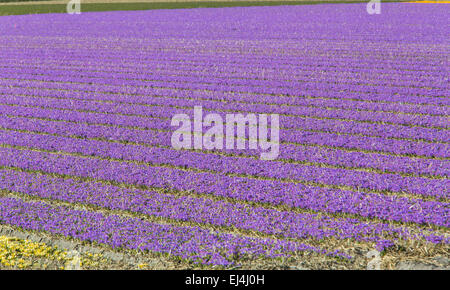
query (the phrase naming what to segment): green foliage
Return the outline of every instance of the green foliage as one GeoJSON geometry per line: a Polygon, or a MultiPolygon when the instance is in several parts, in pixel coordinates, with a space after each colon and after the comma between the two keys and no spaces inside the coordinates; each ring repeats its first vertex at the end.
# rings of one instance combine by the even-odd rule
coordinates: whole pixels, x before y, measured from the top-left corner
{"type": "Polygon", "coordinates": [[[38,1],[52,1],[50,0],[0,0],[0,3],[4,3],[17,2],[23,2],[38,1]]]}
{"type": "MultiPolygon", "coordinates": [[[[163,9],[175,9],[198,8],[229,7],[265,6],[294,5],[304,5],[330,3],[365,3],[369,1],[361,0],[349,0],[325,1],[258,1],[214,2],[165,2],[143,3],[81,3],[81,12],[108,11],[144,10],[163,9]]],[[[0,5],[0,15],[13,15],[30,14],[53,13],[66,13],[66,4],[41,4],[39,5],[26,3],[22,5],[0,5]]],[[[401,1],[385,0],[382,2],[403,2],[401,1]]],[[[0,2],[12,1],[10,0],[0,0],[0,2]]],[[[31,1],[29,0],[20,0],[23,1],[31,1]]]]}

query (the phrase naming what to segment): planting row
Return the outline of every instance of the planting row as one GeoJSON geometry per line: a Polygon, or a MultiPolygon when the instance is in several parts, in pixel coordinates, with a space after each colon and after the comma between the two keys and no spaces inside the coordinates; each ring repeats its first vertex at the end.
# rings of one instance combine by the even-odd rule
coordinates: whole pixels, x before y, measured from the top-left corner
{"type": "Polygon", "coordinates": [[[81,210],[75,210],[60,206],[51,206],[41,202],[26,202],[18,199],[2,197],[0,201],[0,222],[19,227],[26,230],[44,231],[53,234],[108,245],[114,248],[134,249],[169,254],[197,263],[227,266],[235,263],[240,257],[261,258],[288,257],[296,252],[311,251],[350,259],[348,255],[337,253],[330,253],[319,248],[293,242],[241,236],[232,234],[218,233],[198,227],[180,227],[143,221],[137,218],[127,218],[116,215],[105,215],[101,213],[81,210]]]}
{"type": "MultiPolygon", "coordinates": [[[[353,218],[335,218],[322,215],[275,210],[224,201],[186,196],[179,196],[135,189],[129,189],[97,182],[89,182],[67,178],[60,178],[8,170],[0,170],[0,188],[10,192],[66,202],[91,205],[114,210],[120,210],[181,221],[186,221],[196,223],[203,223],[227,228],[234,227],[240,229],[255,231],[267,234],[298,239],[307,238],[322,239],[332,237],[340,239],[354,239],[360,241],[370,241],[381,242],[387,239],[417,239],[427,237],[431,234],[418,231],[418,235],[411,233],[407,228],[394,226],[384,223],[366,222],[353,218]]],[[[433,219],[429,216],[442,214],[442,208],[435,205],[433,210],[430,204],[421,203],[421,206],[425,206],[425,212],[429,212],[428,219],[433,219]]],[[[444,237],[438,233],[433,233],[434,241],[445,241],[444,237]]],[[[416,212],[416,217],[421,213],[416,212]]]]}
{"type": "MultiPolygon", "coordinates": [[[[434,89],[436,90],[398,87],[378,87],[363,85],[356,85],[348,86],[340,84],[304,83],[296,84],[296,82],[285,88],[268,86],[266,87],[256,87],[248,85],[246,80],[240,85],[229,84],[221,79],[215,82],[209,80],[206,82],[198,82],[198,78],[194,77],[166,76],[157,75],[148,80],[143,81],[137,80],[121,79],[116,79],[110,76],[100,81],[94,77],[86,77],[75,74],[63,76],[53,74],[49,75],[38,74],[33,69],[28,72],[24,72],[13,74],[15,79],[24,80],[35,80],[48,82],[81,83],[100,85],[104,85],[121,86],[125,85],[139,87],[162,87],[182,89],[225,91],[243,92],[257,94],[290,95],[288,96],[310,95],[310,90],[325,90],[349,93],[354,92],[389,96],[394,95],[418,97],[419,102],[425,103],[449,105],[450,103],[449,98],[443,97],[447,94],[445,89],[434,89]]],[[[408,102],[412,102],[408,97],[408,102]]],[[[368,100],[372,100],[369,96],[368,100]]],[[[3,73],[8,74],[8,72],[3,73]]]]}
{"type": "MultiPolygon", "coordinates": [[[[67,78],[74,78],[74,82],[84,79],[102,83],[110,83],[113,79],[116,84],[119,80],[129,82],[134,85],[146,85],[148,81],[185,82],[196,84],[226,85],[232,87],[243,87],[252,92],[256,91],[262,93],[276,93],[279,91],[270,91],[276,89],[289,90],[289,95],[298,90],[326,88],[329,90],[338,91],[347,90],[361,92],[365,93],[390,91],[394,94],[428,96],[443,96],[446,91],[445,87],[429,87],[425,88],[419,87],[394,86],[386,83],[378,85],[372,84],[368,84],[360,80],[356,82],[349,82],[344,79],[335,79],[319,80],[309,77],[294,81],[287,81],[271,79],[267,80],[244,79],[215,77],[211,75],[198,76],[189,74],[180,74],[176,69],[164,74],[160,72],[153,74],[141,74],[136,78],[124,77],[122,73],[102,72],[94,72],[84,71],[82,75],[76,72],[67,69],[58,73],[57,78],[52,78],[52,80],[61,80],[66,81],[67,78]],[[264,88],[270,88],[271,90],[258,91],[264,88]]],[[[50,68],[36,68],[17,67],[7,68],[0,67],[0,73],[14,75],[35,76],[48,76],[55,77],[55,70],[50,68]]]]}
{"type": "MultiPolygon", "coordinates": [[[[416,142],[405,140],[388,139],[380,137],[368,137],[335,133],[317,132],[312,128],[307,128],[310,130],[280,130],[280,141],[285,142],[301,144],[310,144],[329,147],[338,147],[364,151],[384,152],[401,155],[414,156],[422,156],[432,158],[448,158],[448,144],[416,142]]],[[[112,114],[107,112],[101,113],[94,111],[75,111],[68,109],[50,109],[39,107],[28,107],[4,105],[0,102],[0,114],[7,115],[14,109],[13,116],[21,116],[47,118],[61,120],[68,120],[78,122],[98,123],[125,126],[175,131],[177,128],[171,126],[170,119],[164,119],[147,117],[138,115],[134,116],[112,114]]],[[[188,115],[193,115],[193,111],[172,108],[172,115],[173,116],[178,113],[185,113],[188,115]]],[[[164,110],[166,108],[161,107],[167,116],[171,114],[164,110]]],[[[281,125],[285,119],[281,115],[280,121],[281,125]]],[[[225,113],[220,113],[223,117],[225,121],[225,113]]],[[[349,122],[347,126],[352,125],[349,122]]]]}
{"type": "MultiPolygon", "coordinates": [[[[45,87],[46,83],[41,83],[30,81],[22,81],[14,80],[10,81],[0,80],[0,89],[2,94],[23,95],[31,94],[38,96],[48,96],[62,98],[81,98],[87,100],[99,100],[134,103],[146,103],[156,97],[162,97],[191,100],[207,100],[234,103],[257,104],[275,105],[280,109],[286,106],[295,107],[325,107],[335,109],[368,111],[403,114],[401,113],[424,115],[447,116],[450,110],[447,106],[424,105],[420,105],[390,102],[369,102],[352,99],[347,99],[343,97],[337,99],[328,94],[328,97],[302,97],[280,96],[275,97],[264,95],[257,95],[245,93],[236,94],[232,92],[228,93],[212,91],[181,90],[166,88],[157,89],[153,88],[148,89],[145,95],[126,95],[110,92],[92,91],[92,87],[87,91],[73,90],[58,88],[52,83],[47,83],[48,87],[45,87]]],[[[338,95],[342,93],[335,93],[338,95]]]]}
{"type": "MultiPolygon", "coordinates": [[[[390,172],[396,172],[415,175],[438,176],[450,176],[450,166],[449,161],[436,159],[412,158],[386,155],[374,153],[354,152],[348,152],[343,150],[302,145],[282,144],[282,148],[277,159],[302,162],[310,162],[354,168],[355,167],[372,169],[390,172]]],[[[21,117],[8,117],[0,115],[0,128],[18,130],[22,130],[52,134],[56,134],[69,137],[103,139],[113,141],[119,141],[123,143],[137,143],[142,145],[172,147],[171,140],[172,132],[168,131],[141,130],[129,128],[59,121],[38,119],[21,117]]],[[[260,152],[256,150],[235,150],[227,149],[226,152],[242,156],[259,156],[260,152]]]]}
{"type": "MultiPolygon", "coordinates": [[[[128,101],[119,104],[113,96],[107,94],[103,95],[98,99],[91,95],[85,99],[86,94],[74,93],[70,94],[68,98],[58,96],[57,98],[49,98],[42,92],[38,95],[26,93],[25,95],[17,96],[21,90],[11,89],[0,90],[3,95],[0,100],[4,103],[10,103],[14,104],[69,108],[83,110],[89,107],[92,110],[102,112],[131,114],[130,113],[153,116],[155,113],[156,109],[147,105],[162,107],[188,107],[201,106],[209,110],[249,113],[259,114],[264,113],[282,114],[286,120],[293,118],[304,117],[351,120],[353,121],[384,122],[389,124],[412,125],[450,129],[448,116],[436,116],[392,113],[367,111],[347,110],[332,108],[324,108],[317,106],[310,107],[306,106],[286,106],[258,104],[252,103],[230,103],[222,101],[215,101],[181,98],[153,97],[146,98],[144,102],[145,106],[140,103],[141,97],[128,96],[128,101]],[[108,101],[113,103],[105,103],[102,101],[108,101]]],[[[286,122],[291,126],[295,120],[286,122]]],[[[171,117],[166,114],[161,117],[171,117]]],[[[258,100],[256,96],[253,99],[258,100]]]]}
{"type": "Polygon", "coordinates": [[[265,180],[231,176],[216,173],[202,172],[196,172],[164,167],[152,167],[118,161],[104,160],[96,158],[66,155],[9,148],[0,148],[1,157],[0,166],[65,175],[82,177],[133,185],[139,187],[168,189],[191,192],[254,202],[268,203],[274,205],[282,205],[332,213],[344,213],[355,214],[370,218],[378,218],[399,221],[413,221],[420,224],[425,223],[430,223],[449,227],[449,206],[447,202],[429,201],[424,201],[420,199],[411,199],[398,196],[325,188],[297,183],[288,183],[275,180],[265,180]],[[424,212],[423,208],[429,208],[431,212],[424,212]]]}

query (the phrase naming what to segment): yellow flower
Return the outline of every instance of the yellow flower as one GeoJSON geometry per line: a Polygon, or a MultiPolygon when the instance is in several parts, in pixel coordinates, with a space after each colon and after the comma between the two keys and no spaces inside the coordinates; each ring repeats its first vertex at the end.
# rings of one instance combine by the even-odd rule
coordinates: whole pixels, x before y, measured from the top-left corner
{"type": "Polygon", "coordinates": [[[137,265],[138,267],[138,269],[143,269],[148,267],[148,264],[144,263],[139,264],[137,265]]]}

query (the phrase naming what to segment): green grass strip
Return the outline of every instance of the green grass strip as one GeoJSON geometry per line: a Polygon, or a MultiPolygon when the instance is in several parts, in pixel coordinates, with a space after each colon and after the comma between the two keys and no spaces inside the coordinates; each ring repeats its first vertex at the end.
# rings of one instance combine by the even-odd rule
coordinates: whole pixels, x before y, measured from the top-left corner
{"type": "MultiPolygon", "coordinates": [[[[369,1],[354,0],[323,1],[263,1],[209,2],[165,2],[143,3],[81,3],[81,12],[115,11],[143,10],[166,9],[177,9],[200,8],[234,7],[265,6],[296,5],[326,4],[327,3],[368,3],[369,1]]],[[[66,4],[40,4],[40,5],[24,3],[23,5],[0,5],[0,16],[5,15],[41,14],[46,13],[66,13],[66,4]]],[[[382,2],[403,2],[405,1],[385,0],[382,2]]]]}

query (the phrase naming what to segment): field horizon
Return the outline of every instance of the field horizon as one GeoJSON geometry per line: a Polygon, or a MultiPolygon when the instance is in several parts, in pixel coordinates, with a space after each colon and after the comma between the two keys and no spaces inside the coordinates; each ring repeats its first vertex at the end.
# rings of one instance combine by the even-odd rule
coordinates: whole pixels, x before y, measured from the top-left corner
{"type": "MultiPolygon", "coordinates": [[[[164,9],[184,9],[234,7],[246,7],[296,5],[344,4],[366,3],[369,1],[359,0],[286,0],[282,1],[278,0],[241,0],[237,1],[233,0],[202,0],[198,1],[180,0],[114,0],[81,0],[81,12],[119,11],[153,10],[164,9]]],[[[24,0],[23,2],[0,2],[0,16],[32,14],[67,13],[66,7],[69,1],[56,1],[52,0],[44,1],[28,1],[24,0]]],[[[394,2],[408,2],[408,0],[386,0],[385,3],[394,2]]]]}

